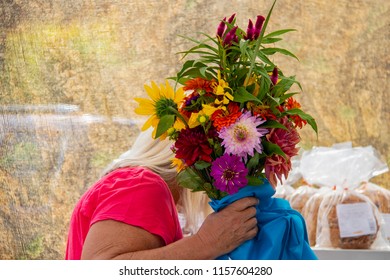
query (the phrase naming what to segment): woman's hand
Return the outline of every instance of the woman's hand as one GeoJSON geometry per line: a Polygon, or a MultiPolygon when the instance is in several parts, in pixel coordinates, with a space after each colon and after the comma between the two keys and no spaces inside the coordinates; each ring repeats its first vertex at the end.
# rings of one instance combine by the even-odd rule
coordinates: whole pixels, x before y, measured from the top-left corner
{"type": "Polygon", "coordinates": [[[208,248],[216,252],[209,252],[218,256],[228,253],[233,250],[245,241],[254,238],[258,231],[255,206],[258,204],[258,199],[253,197],[245,197],[229,205],[220,211],[210,214],[206,219],[196,235],[204,245],[204,248],[208,248]]]}

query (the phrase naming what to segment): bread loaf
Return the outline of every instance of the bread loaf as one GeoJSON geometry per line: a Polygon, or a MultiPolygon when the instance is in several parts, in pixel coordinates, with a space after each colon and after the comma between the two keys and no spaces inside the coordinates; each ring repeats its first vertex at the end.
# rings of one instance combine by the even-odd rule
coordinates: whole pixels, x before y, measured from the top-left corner
{"type": "Polygon", "coordinates": [[[325,194],[318,209],[318,221],[317,226],[316,247],[329,247],[345,249],[369,249],[377,237],[379,225],[378,220],[378,210],[376,207],[368,198],[354,190],[343,189],[345,190],[335,190],[325,194]],[[345,237],[341,237],[339,219],[337,211],[337,205],[342,204],[350,205],[357,203],[366,203],[369,211],[372,210],[374,214],[374,225],[375,231],[371,234],[364,234],[357,236],[345,237]]]}

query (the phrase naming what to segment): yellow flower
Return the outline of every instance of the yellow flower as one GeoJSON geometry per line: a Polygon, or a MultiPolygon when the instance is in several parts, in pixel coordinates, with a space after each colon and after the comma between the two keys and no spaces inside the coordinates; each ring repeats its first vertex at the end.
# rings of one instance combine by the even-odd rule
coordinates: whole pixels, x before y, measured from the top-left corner
{"type": "Polygon", "coordinates": [[[208,120],[210,119],[212,114],[217,110],[220,109],[215,107],[205,104],[202,105],[202,110],[197,113],[192,113],[188,122],[189,127],[192,128],[193,128],[201,124],[200,119],[203,117],[208,120]]]}
{"type": "Polygon", "coordinates": [[[218,99],[218,97],[215,101],[215,104],[220,105],[226,105],[231,101],[233,101],[233,97],[234,98],[230,92],[228,91],[232,89],[229,86],[228,82],[227,82],[221,78],[221,75],[219,70],[218,73],[218,83],[215,82],[212,86],[214,94],[220,96],[222,96],[222,100],[218,99]]]}
{"type": "Polygon", "coordinates": [[[183,160],[181,159],[176,158],[172,158],[171,160],[172,164],[172,167],[176,167],[177,174],[178,173],[179,173],[186,168],[186,166],[183,160]]]}
{"type": "MultiPolygon", "coordinates": [[[[139,107],[135,109],[135,113],[142,115],[148,115],[150,116],[141,129],[142,130],[147,130],[151,125],[154,129],[152,133],[154,139],[156,136],[156,130],[162,117],[169,115],[176,115],[179,105],[179,103],[183,100],[184,96],[184,92],[183,88],[180,88],[175,92],[168,82],[167,80],[165,84],[161,84],[160,87],[154,82],[152,80],[151,87],[145,84],[144,87],[150,99],[144,98],[134,98],[139,103],[139,107]]],[[[161,135],[162,139],[166,137],[166,132],[161,135]]]]}

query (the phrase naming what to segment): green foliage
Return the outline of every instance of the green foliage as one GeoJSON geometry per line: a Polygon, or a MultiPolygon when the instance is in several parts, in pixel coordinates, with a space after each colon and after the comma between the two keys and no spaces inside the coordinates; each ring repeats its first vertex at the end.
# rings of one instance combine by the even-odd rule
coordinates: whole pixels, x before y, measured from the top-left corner
{"type": "MultiPolygon", "coordinates": [[[[237,28],[236,33],[238,40],[229,45],[224,45],[224,38],[216,38],[204,33],[197,33],[205,39],[199,40],[184,36],[182,37],[194,43],[194,46],[188,50],[178,53],[183,55],[183,59],[193,55],[196,59],[187,59],[175,77],[170,77],[178,83],[182,84],[191,79],[200,77],[209,80],[213,79],[218,80],[219,71],[223,80],[228,81],[234,97],[234,101],[240,103],[244,106],[248,101],[266,106],[278,117],[286,115],[296,115],[307,121],[317,134],[317,126],[315,120],[309,115],[296,108],[282,114],[278,108],[289,98],[299,92],[289,92],[293,85],[297,85],[299,89],[302,89],[300,83],[296,80],[294,76],[285,76],[280,68],[272,62],[272,56],[277,55],[284,55],[298,60],[298,56],[286,49],[273,46],[283,40],[281,36],[287,33],[297,31],[294,29],[283,29],[274,31],[266,34],[269,21],[276,1],[275,0],[266,17],[259,37],[255,40],[249,40],[245,38],[246,34],[243,29],[237,28]],[[270,74],[276,66],[278,70],[278,82],[274,85],[271,81],[270,74]]],[[[233,28],[235,20],[231,23],[225,22],[228,30],[233,28]]],[[[266,127],[277,127],[275,123],[269,122],[266,127]]]]}

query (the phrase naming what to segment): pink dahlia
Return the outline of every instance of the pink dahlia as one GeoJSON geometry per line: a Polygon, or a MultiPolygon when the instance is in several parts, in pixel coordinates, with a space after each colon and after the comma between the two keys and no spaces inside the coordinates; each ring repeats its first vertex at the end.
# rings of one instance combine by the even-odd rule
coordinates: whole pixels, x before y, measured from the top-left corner
{"type": "Polygon", "coordinates": [[[273,128],[267,136],[267,140],[272,143],[277,144],[285,154],[285,157],[280,156],[275,154],[267,158],[265,162],[265,172],[268,179],[272,186],[276,187],[277,183],[277,178],[282,182],[282,174],[286,179],[291,168],[291,157],[292,157],[298,154],[298,148],[295,146],[300,142],[300,138],[298,133],[291,122],[289,121],[287,117],[282,118],[278,121],[285,126],[288,130],[277,128],[273,128]]]}
{"type": "Polygon", "coordinates": [[[239,117],[236,122],[227,127],[222,128],[218,136],[223,140],[221,144],[225,147],[225,152],[231,154],[236,155],[244,159],[246,163],[248,155],[253,156],[255,151],[262,153],[263,148],[261,144],[261,137],[265,136],[268,132],[268,129],[257,127],[266,121],[255,116],[251,116],[251,113],[248,111],[239,117]]]}
{"type": "Polygon", "coordinates": [[[234,155],[225,154],[218,158],[213,162],[211,166],[211,170],[210,174],[214,179],[214,186],[218,189],[224,192],[231,194],[237,193],[239,189],[247,185],[248,182],[246,176],[248,171],[244,164],[238,156],[234,155]]]}

